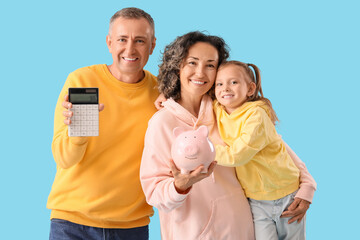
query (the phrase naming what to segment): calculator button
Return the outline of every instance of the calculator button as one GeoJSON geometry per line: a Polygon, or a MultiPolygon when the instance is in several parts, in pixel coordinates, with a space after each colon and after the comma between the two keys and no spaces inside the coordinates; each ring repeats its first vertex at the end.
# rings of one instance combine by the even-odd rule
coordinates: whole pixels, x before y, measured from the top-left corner
{"type": "Polygon", "coordinates": [[[96,104],[73,104],[71,111],[73,112],[73,116],[69,119],[71,119],[71,123],[68,127],[68,135],[71,136],[98,136],[99,134],[99,116],[98,105],[96,104]]]}

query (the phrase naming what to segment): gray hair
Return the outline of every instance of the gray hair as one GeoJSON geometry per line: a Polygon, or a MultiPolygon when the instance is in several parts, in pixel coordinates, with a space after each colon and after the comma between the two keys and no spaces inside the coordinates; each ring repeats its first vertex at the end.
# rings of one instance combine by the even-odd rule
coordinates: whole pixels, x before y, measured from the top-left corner
{"type": "Polygon", "coordinates": [[[121,17],[127,19],[139,19],[143,18],[147,20],[150,25],[151,26],[153,34],[152,35],[153,39],[155,35],[155,26],[154,21],[150,14],[149,14],[141,9],[133,7],[128,7],[130,8],[124,8],[118,11],[112,16],[110,20],[109,29],[111,29],[113,23],[117,18],[121,17]]]}

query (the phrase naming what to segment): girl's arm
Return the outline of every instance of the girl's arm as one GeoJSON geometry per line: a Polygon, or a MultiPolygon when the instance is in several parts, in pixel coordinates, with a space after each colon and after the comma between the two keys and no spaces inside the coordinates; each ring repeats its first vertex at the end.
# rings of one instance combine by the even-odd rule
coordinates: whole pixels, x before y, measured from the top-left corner
{"type": "MultiPolygon", "coordinates": [[[[254,111],[248,115],[246,121],[244,122],[240,133],[230,146],[216,145],[216,158],[215,158],[219,165],[230,167],[235,167],[243,165],[247,163],[260,151],[267,145],[267,133],[264,125],[270,124],[274,128],[269,117],[262,111],[254,111]]],[[[231,132],[235,130],[227,126],[223,126],[219,128],[220,134],[222,130],[224,135],[226,135],[226,132],[231,132]]]]}

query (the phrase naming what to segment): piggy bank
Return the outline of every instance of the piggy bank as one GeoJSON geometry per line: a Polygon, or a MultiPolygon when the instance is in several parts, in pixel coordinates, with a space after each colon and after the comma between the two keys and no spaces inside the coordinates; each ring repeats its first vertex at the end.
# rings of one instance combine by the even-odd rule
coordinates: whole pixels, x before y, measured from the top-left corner
{"type": "Polygon", "coordinates": [[[171,155],[173,159],[176,166],[180,169],[182,174],[187,174],[195,169],[200,165],[203,164],[204,168],[203,172],[207,172],[208,167],[215,158],[215,150],[214,146],[208,138],[208,130],[206,126],[200,126],[198,129],[186,131],[179,127],[175,128],[173,131],[175,138],[171,148],[171,155]]]}

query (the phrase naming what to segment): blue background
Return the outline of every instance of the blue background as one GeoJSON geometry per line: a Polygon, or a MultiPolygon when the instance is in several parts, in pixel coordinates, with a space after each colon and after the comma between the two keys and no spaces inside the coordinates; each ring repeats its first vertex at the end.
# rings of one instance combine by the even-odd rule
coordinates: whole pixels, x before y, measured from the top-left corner
{"type": "MultiPolygon", "coordinates": [[[[278,131],[306,164],[319,185],[307,217],[307,239],[352,239],[358,234],[358,179],[359,157],[357,149],[360,142],[358,93],[359,89],[359,42],[359,5],[356,0],[330,1],[225,1],[182,0],[177,2],[136,0],[128,1],[106,1],[102,3],[95,1],[16,1],[0,3],[1,40],[0,44],[1,76],[1,162],[0,173],[1,195],[1,215],[0,219],[1,239],[48,239],[50,210],[46,209],[46,202],[55,174],[56,167],[51,154],[54,109],[59,92],[68,74],[79,67],[102,63],[111,64],[112,60],[105,42],[109,18],[120,8],[132,6],[142,8],[153,16],[156,24],[157,47],[145,68],[157,75],[160,52],[177,36],[193,30],[205,30],[212,34],[222,36],[231,48],[231,58],[257,64],[262,71],[264,95],[271,99],[280,120],[278,131]]],[[[158,218],[156,214],[151,220],[150,231],[150,240],[160,239],[158,218]]]]}

